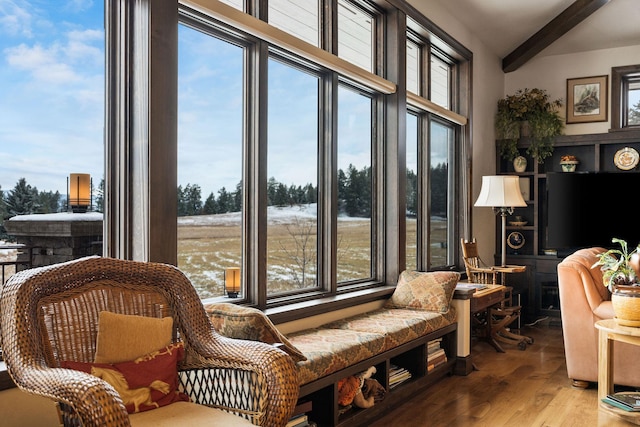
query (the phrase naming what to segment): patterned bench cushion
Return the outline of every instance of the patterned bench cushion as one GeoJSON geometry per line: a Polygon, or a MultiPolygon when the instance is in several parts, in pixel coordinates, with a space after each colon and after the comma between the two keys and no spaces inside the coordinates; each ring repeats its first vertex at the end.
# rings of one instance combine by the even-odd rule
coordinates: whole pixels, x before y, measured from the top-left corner
{"type": "Polygon", "coordinates": [[[347,330],[343,329],[331,329],[320,327],[296,332],[288,335],[289,341],[305,355],[307,360],[298,363],[300,386],[374,356],[384,351],[385,341],[385,336],[381,334],[347,330]]]}
{"type": "Polygon", "coordinates": [[[333,329],[343,329],[380,334],[385,336],[384,352],[456,322],[456,311],[452,308],[445,313],[439,313],[420,310],[404,309],[392,309],[382,308],[374,311],[353,316],[349,318],[340,320],[324,325],[324,328],[333,329]]]}

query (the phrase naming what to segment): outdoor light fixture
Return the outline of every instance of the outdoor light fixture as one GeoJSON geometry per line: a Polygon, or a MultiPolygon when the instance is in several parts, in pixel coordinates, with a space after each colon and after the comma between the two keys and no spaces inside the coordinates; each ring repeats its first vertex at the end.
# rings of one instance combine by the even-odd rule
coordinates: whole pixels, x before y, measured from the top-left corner
{"type": "Polygon", "coordinates": [[[74,213],[85,213],[91,204],[91,181],[90,174],[78,173],[71,173],[69,178],[68,199],[68,204],[74,213]]]}
{"type": "Polygon", "coordinates": [[[240,268],[236,267],[225,268],[225,287],[227,294],[229,298],[237,298],[240,291],[241,285],[241,281],[240,268]]]}
{"type": "Polygon", "coordinates": [[[514,176],[501,175],[499,176],[483,176],[481,190],[477,200],[474,206],[479,207],[492,207],[495,213],[501,215],[502,228],[501,239],[501,266],[506,266],[506,216],[513,214],[514,207],[527,207],[526,203],[522,196],[519,183],[519,176],[514,176]]]}

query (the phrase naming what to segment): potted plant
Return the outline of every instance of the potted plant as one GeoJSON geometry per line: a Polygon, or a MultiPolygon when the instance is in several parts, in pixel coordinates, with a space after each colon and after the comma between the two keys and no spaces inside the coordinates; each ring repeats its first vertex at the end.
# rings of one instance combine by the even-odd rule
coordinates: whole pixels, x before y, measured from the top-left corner
{"type": "Polygon", "coordinates": [[[518,139],[526,135],[531,138],[531,142],[526,151],[529,155],[541,163],[553,153],[553,138],[561,134],[564,127],[564,123],[559,111],[563,104],[562,99],[552,100],[546,90],[536,88],[530,89],[518,89],[513,95],[509,95],[498,101],[498,109],[495,119],[495,128],[498,141],[498,149],[503,158],[511,161],[520,154],[517,148],[518,139]]]}
{"type": "Polygon", "coordinates": [[[613,237],[612,242],[620,244],[620,249],[610,249],[598,255],[598,260],[592,267],[600,266],[603,273],[603,283],[612,294],[611,300],[617,323],[627,326],[640,326],[640,255],[639,251],[640,245],[629,253],[627,241],[613,237]]]}

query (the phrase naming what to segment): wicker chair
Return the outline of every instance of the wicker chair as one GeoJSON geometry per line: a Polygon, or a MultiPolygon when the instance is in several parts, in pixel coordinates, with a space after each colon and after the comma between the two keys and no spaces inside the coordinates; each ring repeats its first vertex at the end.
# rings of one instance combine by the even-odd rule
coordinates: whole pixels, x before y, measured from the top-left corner
{"type": "MultiPolygon", "coordinates": [[[[184,343],[186,357],[178,365],[180,387],[195,403],[179,402],[202,411],[227,417],[232,413],[235,419],[263,426],[284,426],[288,421],[296,404],[299,388],[296,368],[291,358],[283,351],[265,343],[225,338],[216,333],[192,284],[177,268],[164,264],[139,262],[97,257],[88,257],[73,261],[23,271],[12,276],[3,288],[0,301],[1,325],[1,342],[8,371],[16,385],[24,391],[56,400],[63,424],[69,426],[130,426],[142,414],[159,412],[153,416],[162,419],[162,411],[179,403],[130,416],[114,388],[104,381],[87,373],[58,367],[63,360],[92,362],[96,348],[98,314],[102,311],[158,317],[172,316],[174,320],[174,337],[184,343]],[[46,311],[48,320],[42,319],[46,311]]],[[[177,419],[177,425],[188,425],[189,421],[177,419]]]]}

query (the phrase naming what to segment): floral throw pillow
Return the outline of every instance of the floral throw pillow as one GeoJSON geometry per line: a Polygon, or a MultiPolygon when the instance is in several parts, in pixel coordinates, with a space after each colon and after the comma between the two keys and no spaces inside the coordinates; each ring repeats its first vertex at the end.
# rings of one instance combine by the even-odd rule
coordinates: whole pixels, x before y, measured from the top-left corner
{"type": "Polygon", "coordinates": [[[128,412],[135,413],[154,409],[179,401],[189,401],[189,397],[178,390],[177,362],[184,357],[184,346],[182,342],[172,344],[131,361],[116,363],[96,363],[65,361],[61,362],[61,367],[85,372],[101,378],[114,387],[122,399],[128,412]]]}
{"type": "Polygon", "coordinates": [[[222,335],[231,338],[258,341],[270,344],[282,343],[281,349],[290,355],[295,362],[303,361],[307,360],[303,353],[294,346],[285,336],[281,334],[266,315],[261,311],[255,308],[245,307],[229,303],[216,303],[205,305],[205,309],[216,331],[222,335]]]}
{"type": "Polygon", "coordinates": [[[391,297],[385,304],[385,308],[406,308],[445,313],[449,310],[450,304],[455,288],[460,277],[460,274],[456,272],[422,272],[405,270],[400,275],[398,283],[394,292],[391,297]]]}

